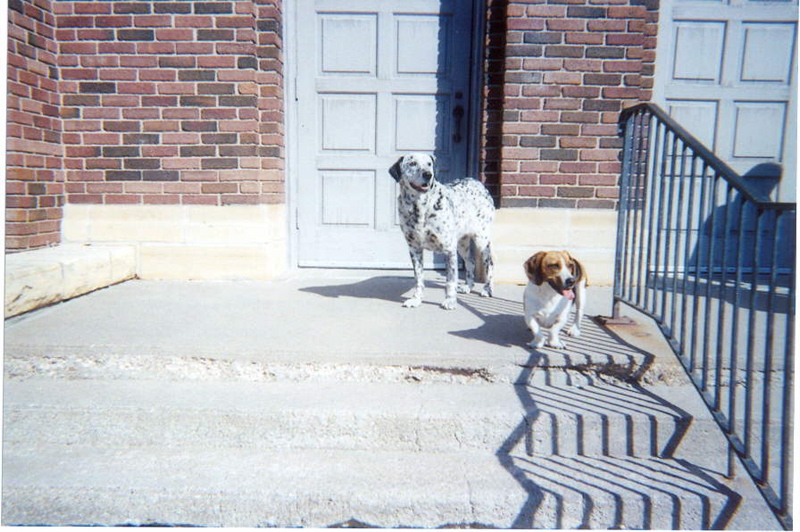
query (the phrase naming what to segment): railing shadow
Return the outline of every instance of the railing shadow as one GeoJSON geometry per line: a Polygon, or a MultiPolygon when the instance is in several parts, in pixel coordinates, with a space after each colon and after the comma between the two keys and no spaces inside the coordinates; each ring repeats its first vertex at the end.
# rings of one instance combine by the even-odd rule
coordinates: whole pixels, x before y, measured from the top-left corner
{"type": "MultiPolygon", "coordinates": [[[[711,529],[727,527],[741,503],[741,496],[722,483],[719,472],[706,469],[696,457],[710,451],[706,449],[686,449],[687,435],[694,425],[692,415],[645,384],[653,377],[654,356],[627,343],[587,317],[581,338],[567,338],[567,350],[542,349],[529,351],[512,383],[525,415],[495,452],[498,462],[524,491],[524,499],[509,526],[516,528],[682,528],[711,529]]],[[[531,336],[524,326],[521,302],[500,298],[483,298],[475,294],[460,294],[459,305],[480,319],[480,325],[474,329],[448,331],[453,335],[515,350],[524,349],[531,336]]],[[[382,276],[346,284],[301,288],[324,297],[352,297],[384,299],[399,303],[409,287],[408,278],[382,276]]]]}
{"type": "MultiPolygon", "coordinates": [[[[512,528],[725,528],[741,504],[741,497],[689,459],[674,458],[692,424],[692,415],[640,384],[655,360],[653,355],[637,349],[588,319],[582,337],[568,340],[568,350],[543,349],[531,351],[515,382],[515,391],[527,415],[496,452],[499,462],[527,493],[527,499],[512,524],[512,528]]],[[[507,300],[487,299],[469,295],[462,297],[461,304],[484,321],[484,325],[469,331],[455,331],[450,334],[511,346],[518,342],[518,334],[504,338],[491,334],[484,337],[487,327],[501,320],[513,320],[525,334],[521,304],[507,300]]]]}

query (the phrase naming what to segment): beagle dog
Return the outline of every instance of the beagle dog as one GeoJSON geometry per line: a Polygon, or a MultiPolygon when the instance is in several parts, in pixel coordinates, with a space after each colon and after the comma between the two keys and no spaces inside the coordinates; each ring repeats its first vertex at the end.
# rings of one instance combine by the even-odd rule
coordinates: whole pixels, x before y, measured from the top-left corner
{"type": "Polygon", "coordinates": [[[523,299],[525,322],[535,337],[529,345],[534,348],[546,346],[564,350],[565,345],[559,338],[559,333],[566,323],[574,300],[576,311],[574,323],[567,332],[570,336],[577,337],[581,334],[581,321],[583,317],[587,283],[588,279],[583,265],[566,251],[542,251],[531,256],[524,264],[524,269],[529,281],[524,292],[523,299]],[[543,328],[549,329],[545,334],[543,328]]]}

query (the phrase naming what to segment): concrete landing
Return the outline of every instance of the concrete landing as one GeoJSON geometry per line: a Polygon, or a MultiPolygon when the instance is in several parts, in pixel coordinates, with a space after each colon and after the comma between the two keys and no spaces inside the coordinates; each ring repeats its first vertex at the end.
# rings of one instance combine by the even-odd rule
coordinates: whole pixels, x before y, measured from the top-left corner
{"type": "MultiPolygon", "coordinates": [[[[725,480],[725,442],[671,353],[645,332],[634,332],[651,342],[645,351],[587,318],[581,338],[567,338],[567,350],[530,350],[522,316],[522,286],[498,284],[495,298],[461,295],[456,311],[442,311],[443,279],[431,272],[423,306],[412,310],[401,307],[413,284],[410,272],[312,271],[270,282],[170,282],[130,281],[5,321],[3,525],[75,525],[324,526],[562,528],[682,528],[777,529],[777,524],[747,477],[725,480]]],[[[611,313],[610,288],[590,288],[589,316],[611,313]]]]}

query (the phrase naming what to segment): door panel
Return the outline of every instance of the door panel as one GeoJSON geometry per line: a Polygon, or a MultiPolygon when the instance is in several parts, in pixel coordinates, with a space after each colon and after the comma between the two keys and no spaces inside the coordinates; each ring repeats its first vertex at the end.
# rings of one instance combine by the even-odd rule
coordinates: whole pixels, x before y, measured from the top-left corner
{"type": "Polygon", "coordinates": [[[458,107],[468,117],[472,3],[464,0],[298,0],[296,16],[296,86],[294,103],[297,119],[297,177],[298,262],[300,266],[361,267],[408,267],[409,259],[396,210],[397,186],[387,170],[405,151],[426,151],[436,153],[440,180],[465,175],[467,151],[464,131],[457,131],[454,110],[458,107]]]}
{"type": "Polygon", "coordinates": [[[760,163],[773,162],[783,165],[783,178],[773,198],[783,201],[794,201],[796,184],[796,125],[793,119],[796,107],[796,76],[797,2],[792,0],[766,2],[757,0],[663,0],[659,32],[654,100],[739,173],[744,174],[760,163]]]}

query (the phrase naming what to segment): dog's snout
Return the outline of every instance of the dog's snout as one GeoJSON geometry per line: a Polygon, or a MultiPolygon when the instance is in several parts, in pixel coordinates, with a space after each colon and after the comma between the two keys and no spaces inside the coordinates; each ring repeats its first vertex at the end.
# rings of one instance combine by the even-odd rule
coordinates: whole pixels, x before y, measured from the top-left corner
{"type": "Polygon", "coordinates": [[[565,280],[565,287],[570,289],[574,287],[576,283],[576,279],[574,277],[570,277],[565,280]]]}
{"type": "Polygon", "coordinates": [[[433,175],[432,172],[428,171],[429,170],[424,170],[422,173],[422,177],[427,180],[429,180],[431,179],[433,175]]]}

